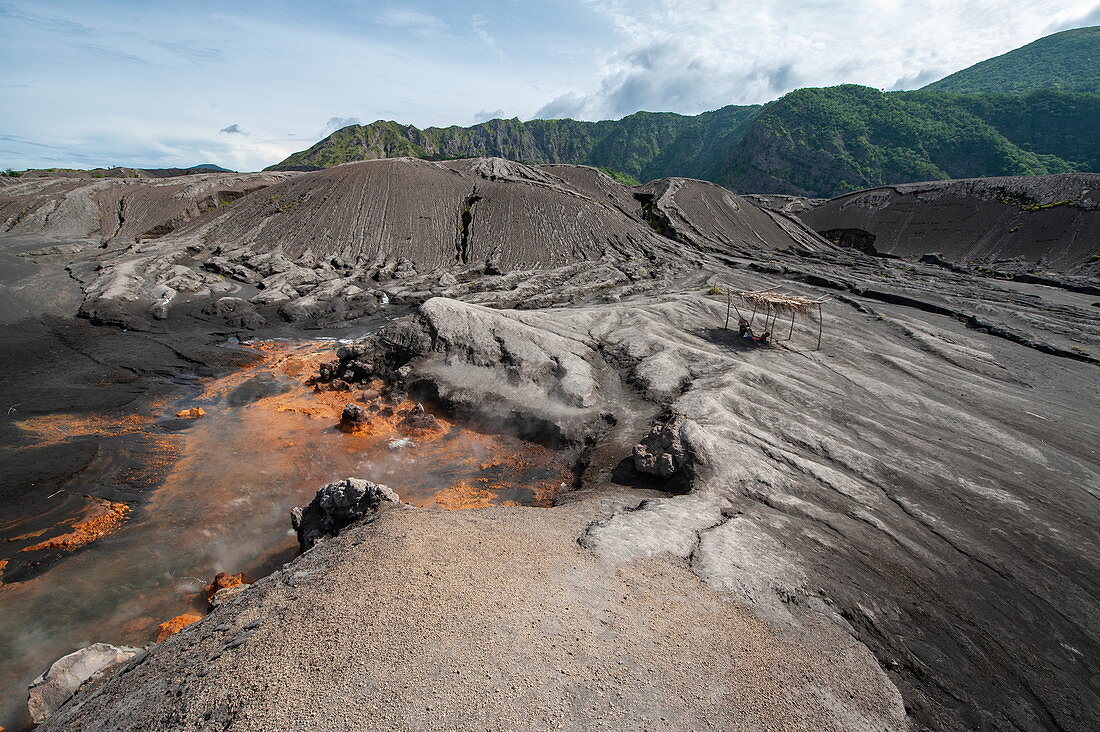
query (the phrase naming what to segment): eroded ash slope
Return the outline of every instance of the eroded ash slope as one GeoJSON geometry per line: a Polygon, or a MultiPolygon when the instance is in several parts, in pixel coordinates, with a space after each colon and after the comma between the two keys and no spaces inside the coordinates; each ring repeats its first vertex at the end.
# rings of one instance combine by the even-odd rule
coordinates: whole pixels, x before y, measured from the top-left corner
{"type": "MultiPolygon", "coordinates": [[[[236,328],[260,328],[273,320],[329,325],[366,316],[393,299],[446,287],[499,290],[543,280],[532,306],[550,304],[567,284],[588,293],[626,281],[653,284],[670,270],[696,267],[705,251],[749,254],[776,249],[828,250],[832,245],[788,218],[765,211],[713,184],[674,178],[628,189],[595,169],[578,166],[529,166],[498,159],[474,159],[441,163],[410,159],[389,159],[350,164],[305,174],[260,174],[270,185],[176,225],[181,213],[168,218],[168,202],[181,202],[180,183],[149,182],[145,197],[156,197],[161,215],[126,224],[125,232],[99,232],[107,248],[69,266],[86,293],[81,314],[94,321],[148,331],[173,314],[236,328]]],[[[46,183],[31,205],[20,191],[9,187],[7,208],[88,208],[71,235],[90,236],[98,199],[120,184],[65,180],[46,183]]],[[[231,180],[240,188],[252,180],[246,176],[194,176],[196,186],[231,180]]]]}
{"type": "Polygon", "coordinates": [[[1100,269],[1098,246],[1100,226],[1096,212],[1100,204],[1100,174],[1066,174],[1042,176],[1025,176],[912,183],[864,190],[843,195],[798,214],[807,224],[832,239],[862,241],[881,253],[909,257],[935,252],[954,264],[978,263],[988,269],[1000,269],[997,264],[1014,259],[1069,273],[1096,276],[1100,269]]]}
{"type": "MultiPolygon", "coordinates": [[[[384,671],[429,637],[432,672],[415,670],[416,692],[475,723],[481,713],[467,690],[516,689],[536,700],[531,713],[506,722],[521,727],[560,721],[585,729],[610,710],[600,695],[619,693],[611,657],[653,668],[662,689],[686,681],[682,693],[618,701],[674,728],[751,724],[758,710],[690,704],[726,688],[759,689],[733,671],[690,659],[711,640],[729,641],[730,617],[700,609],[711,596],[668,609],[690,619],[673,652],[657,643],[645,611],[608,606],[615,597],[685,598],[696,580],[748,607],[817,671],[833,662],[859,682],[847,690],[815,675],[795,704],[771,708],[761,726],[849,729],[1086,729],[1100,725],[1100,702],[1090,665],[1100,654],[1100,567],[1097,562],[1100,317],[1090,294],[833,246],[783,211],[767,212],[712,185],[670,179],[627,190],[593,170],[568,166],[531,167],[491,161],[377,161],[328,170],[363,199],[321,228],[304,213],[328,208],[298,208],[299,223],[267,212],[272,190],[300,191],[302,205],[314,200],[305,174],[247,197],[171,236],[110,251],[86,270],[86,314],[113,312],[151,328],[195,321],[235,329],[228,306],[308,325],[402,303],[414,312],[338,353],[340,376],[390,378],[403,365],[405,383],[469,419],[527,429],[588,448],[579,488],[548,512],[457,515],[398,511],[317,546],[268,580],[73,699],[45,729],[79,729],[113,720],[154,729],[228,723],[245,730],[285,722],[290,709],[333,727],[410,716],[424,729],[447,721],[411,704],[384,671]],[[727,290],[766,288],[825,298],[823,348],[815,350],[817,323],[779,324],[772,348],[755,347],[725,328],[727,290]],[[419,224],[383,186],[372,197],[370,180],[409,171],[454,185],[431,238],[401,248],[419,224]],[[564,657],[585,651],[555,626],[527,633],[537,618],[563,619],[579,599],[585,630],[613,629],[588,664],[564,657]],[[512,646],[501,636],[518,627],[531,647],[527,665],[486,680],[470,672],[512,646]],[[354,593],[375,562],[383,565],[380,586],[409,590],[368,623],[372,602],[354,593]],[[213,275],[230,290],[184,293],[164,273],[213,275]],[[530,231],[527,201],[538,199],[554,232],[530,231]],[[509,537],[495,554],[480,540],[494,525],[509,537]],[[387,213],[367,227],[349,214],[378,205],[387,213]],[[238,671],[255,665],[272,670],[283,686],[238,671]],[[469,261],[455,260],[466,211],[469,261]],[[387,643],[359,646],[347,637],[374,637],[389,632],[387,643]],[[330,709],[331,688],[345,701],[326,719],[315,711],[330,709]],[[570,215],[589,220],[581,232],[564,225],[570,215]],[[471,203],[467,181],[487,195],[471,203]],[[416,619],[411,621],[406,598],[417,597],[416,619]],[[548,538],[531,546],[541,520],[548,538]],[[304,245],[304,231],[326,244],[304,245]]],[[[781,665],[759,665],[782,680],[781,665]]]]}

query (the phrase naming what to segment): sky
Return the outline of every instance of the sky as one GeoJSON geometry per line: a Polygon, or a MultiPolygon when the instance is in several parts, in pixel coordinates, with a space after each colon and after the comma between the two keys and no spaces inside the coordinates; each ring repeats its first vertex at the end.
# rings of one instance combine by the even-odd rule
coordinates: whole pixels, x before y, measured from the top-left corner
{"type": "Polygon", "coordinates": [[[1061,29],[1100,24],[1099,0],[575,0],[423,0],[412,2],[337,0],[173,0],[0,0],[0,168],[125,166],[166,167],[213,163],[235,170],[258,170],[311,145],[342,125],[388,119],[419,126],[468,125],[496,117],[614,119],[642,110],[693,114],[727,105],[765,103],[799,87],[857,83],[886,90],[912,89],[1061,29]]]}

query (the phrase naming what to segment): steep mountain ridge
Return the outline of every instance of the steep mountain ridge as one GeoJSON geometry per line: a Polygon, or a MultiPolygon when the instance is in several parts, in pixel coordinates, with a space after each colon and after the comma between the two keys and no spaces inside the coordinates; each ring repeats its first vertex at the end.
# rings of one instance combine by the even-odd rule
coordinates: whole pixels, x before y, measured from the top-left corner
{"type": "Polygon", "coordinates": [[[856,85],[798,90],[762,107],[728,107],[693,117],[640,112],[618,121],[586,122],[571,120],[495,120],[470,127],[420,128],[386,121],[346,127],[267,170],[308,171],[361,160],[404,157],[438,160],[493,156],[534,164],[561,163],[590,165],[626,174],[643,181],[663,177],[684,177],[708,180],[744,193],[774,193],[828,197],[871,186],[963,177],[1047,174],[1100,170],[1100,142],[1091,132],[1092,121],[1100,115],[1100,95],[1046,90],[1023,96],[1000,94],[963,95],[934,92],[884,92],[856,85]]]}
{"type": "Polygon", "coordinates": [[[381,120],[365,125],[352,125],[339,129],[310,148],[294,154],[269,170],[312,170],[352,161],[398,157],[412,157],[433,160],[479,157],[501,157],[530,164],[568,163],[610,168],[643,180],[678,175],[708,179],[717,173],[723,149],[753,118],[758,106],[731,106],[694,116],[665,113],[639,112],[617,121],[586,122],[568,119],[544,120],[495,119],[469,127],[425,128],[381,120]]]}
{"type": "Polygon", "coordinates": [[[1100,25],[1068,30],[1046,36],[1026,45],[954,73],[922,88],[926,90],[965,93],[999,92],[1004,93],[1023,93],[1040,89],[1054,88],[1068,91],[1100,93],[1100,57],[1097,53],[1097,47],[1100,43],[1100,25]]]}

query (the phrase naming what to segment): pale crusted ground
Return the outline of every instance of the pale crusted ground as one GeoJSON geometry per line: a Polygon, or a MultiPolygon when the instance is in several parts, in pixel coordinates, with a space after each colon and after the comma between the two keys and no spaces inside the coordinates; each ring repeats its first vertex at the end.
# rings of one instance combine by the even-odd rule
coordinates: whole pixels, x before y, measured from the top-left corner
{"type": "Polygon", "coordinates": [[[589,522],[609,512],[611,500],[581,501],[553,509],[497,509],[450,512],[426,509],[392,509],[307,554],[123,670],[98,689],[86,691],[41,729],[45,730],[232,729],[602,730],[814,730],[905,729],[900,697],[864,649],[838,630],[820,629],[832,641],[815,644],[786,637],[695,577],[683,562],[665,557],[622,563],[597,558],[579,546],[575,538],[589,522]]]}

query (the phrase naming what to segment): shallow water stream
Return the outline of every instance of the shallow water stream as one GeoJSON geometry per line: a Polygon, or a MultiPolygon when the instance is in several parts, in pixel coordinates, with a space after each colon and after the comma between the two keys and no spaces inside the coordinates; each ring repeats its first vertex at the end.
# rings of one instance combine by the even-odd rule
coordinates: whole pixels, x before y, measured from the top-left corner
{"type": "MultiPolygon", "coordinates": [[[[26,725],[26,685],[60,656],[96,641],[142,646],[152,643],[158,624],[184,612],[205,612],[203,588],[217,572],[244,572],[256,579],[294,556],[297,545],[289,524],[290,508],[307,503],[319,486],[351,475],[390,485],[409,503],[455,509],[493,505],[546,505],[571,482],[574,456],[507,436],[476,433],[441,419],[439,431],[407,436],[393,419],[370,422],[363,430],[349,433],[337,429],[340,411],[359,392],[315,392],[303,383],[334,350],[333,341],[281,342],[253,344],[263,359],[251,367],[196,385],[190,397],[163,406],[160,416],[131,418],[124,427],[82,419],[68,424],[62,415],[25,424],[41,441],[75,439],[93,432],[108,442],[118,433],[146,432],[151,444],[164,446],[141,460],[165,460],[170,466],[163,484],[117,529],[69,555],[33,579],[0,586],[0,725],[10,730],[26,725]],[[178,411],[202,406],[204,416],[184,421],[175,417],[178,411]]],[[[80,492],[79,475],[67,490],[80,492]]]]}

